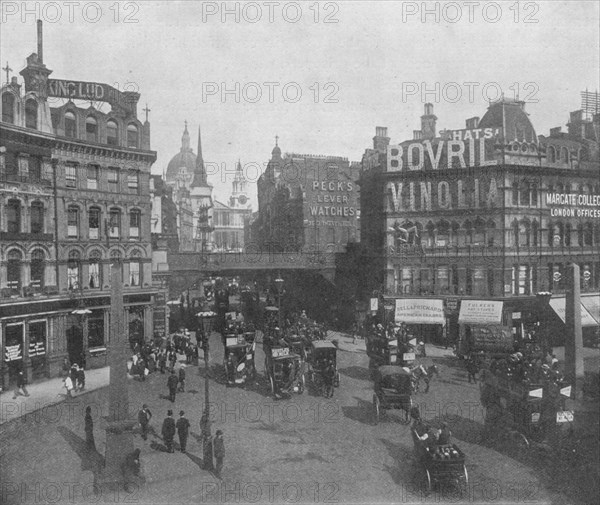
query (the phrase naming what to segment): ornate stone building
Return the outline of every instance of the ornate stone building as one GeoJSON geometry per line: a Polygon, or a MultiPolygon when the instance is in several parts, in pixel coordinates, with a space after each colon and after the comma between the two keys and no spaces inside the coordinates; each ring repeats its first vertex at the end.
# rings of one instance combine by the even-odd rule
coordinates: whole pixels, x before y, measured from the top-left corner
{"type": "Polygon", "coordinates": [[[105,84],[53,79],[43,60],[40,25],[38,51],[27,58],[27,66],[21,71],[24,87],[15,78],[2,88],[2,119],[0,203],[2,219],[0,226],[0,332],[2,336],[2,378],[5,385],[13,379],[15,370],[23,367],[31,378],[58,375],[64,358],[74,363],[86,362],[88,367],[104,366],[109,339],[110,265],[118,260],[122,268],[130,341],[138,341],[152,337],[155,289],[152,282],[151,209],[149,190],[150,168],[157,154],[150,150],[150,124],[137,119],[138,93],[119,91],[105,84]]]}

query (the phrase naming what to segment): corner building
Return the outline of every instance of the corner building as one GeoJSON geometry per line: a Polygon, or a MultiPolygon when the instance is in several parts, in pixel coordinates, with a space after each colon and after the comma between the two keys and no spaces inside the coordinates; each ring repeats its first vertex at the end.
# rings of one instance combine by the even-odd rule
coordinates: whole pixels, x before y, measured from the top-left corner
{"type": "Polygon", "coordinates": [[[363,295],[368,296],[369,290],[377,290],[393,297],[424,297],[444,299],[478,298],[503,300],[525,298],[543,290],[558,295],[564,292],[565,266],[573,261],[580,265],[582,293],[600,290],[600,173],[598,149],[600,137],[599,114],[588,114],[581,110],[571,113],[567,133],[555,127],[548,136],[538,136],[522,102],[504,99],[491,104],[483,117],[467,119],[465,129],[436,131],[436,118],[431,104],[426,104],[420,130],[415,131],[412,139],[391,146],[386,127],[377,127],[372,148],[365,151],[361,181],[361,231],[363,251],[372,267],[365,278],[371,281],[363,295]]]}
{"type": "Polygon", "coordinates": [[[29,380],[59,375],[64,357],[88,368],[105,365],[109,340],[110,268],[115,259],[121,261],[129,335],[131,342],[152,338],[155,290],[152,281],[150,169],[157,156],[150,148],[150,124],[137,119],[138,93],[119,91],[106,84],[50,79],[51,70],[44,65],[40,22],[38,22],[38,52],[27,57],[27,65],[22,71],[23,87],[14,76],[11,83],[2,87],[2,139],[0,197],[4,219],[0,223],[0,328],[3,358],[1,375],[4,388],[13,381],[17,369],[24,368],[29,380]]]}

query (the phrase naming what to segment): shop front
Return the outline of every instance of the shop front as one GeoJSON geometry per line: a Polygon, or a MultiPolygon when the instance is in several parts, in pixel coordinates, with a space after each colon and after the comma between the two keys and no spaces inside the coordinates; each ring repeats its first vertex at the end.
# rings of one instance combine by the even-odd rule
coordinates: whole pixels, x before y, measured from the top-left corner
{"type": "Polygon", "coordinates": [[[394,320],[396,324],[402,323],[407,325],[408,333],[414,336],[418,341],[422,341],[426,343],[437,342],[441,342],[446,323],[444,308],[444,303],[442,299],[400,298],[396,298],[395,303],[394,320]]]}
{"type": "Polygon", "coordinates": [[[477,351],[483,351],[489,353],[503,353],[512,351],[514,340],[513,331],[508,317],[503,317],[503,302],[495,300],[482,300],[462,299],[458,318],[459,328],[459,354],[464,355],[477,351]]]}

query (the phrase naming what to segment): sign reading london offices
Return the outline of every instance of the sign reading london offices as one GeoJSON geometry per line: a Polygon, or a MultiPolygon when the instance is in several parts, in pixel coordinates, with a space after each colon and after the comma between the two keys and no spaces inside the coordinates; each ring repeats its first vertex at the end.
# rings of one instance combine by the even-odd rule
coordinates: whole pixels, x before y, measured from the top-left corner
{"type": "Polygon", "coordinates": [[[556,217],[571,217],[594,218],[600,218],[600,195],[587,195],[571,193],[548,193],[546,196],[546,204],[550,209],[551,216],[556,217]]]}

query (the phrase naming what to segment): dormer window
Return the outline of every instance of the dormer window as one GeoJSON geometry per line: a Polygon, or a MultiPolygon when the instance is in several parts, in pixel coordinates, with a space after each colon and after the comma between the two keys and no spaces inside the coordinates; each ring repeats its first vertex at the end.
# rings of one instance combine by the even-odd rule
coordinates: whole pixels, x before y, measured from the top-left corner
{"type": "Polygon", "coordinates": [[[96,119],[92,116],[88,116],[86,119],[86,140],[89,142],[97,142],[97,138],[98,128],[96,119]]]}
{"type": "Polygon", "coordinates": [[[2,122],[14,124],[14,117],[15,99],[13,94],[9,92],[2,93],[2,122]]]}
{"type": "Polygon", "coordinates": [[[77,137],[76,126],[76,117],[74,113],[69,111],[65,113],[65,137],[75,138],[77,137]]]}
{"type": "Polygon", "coordinates": [[[138,130],[137,126],[133,124],[129,124],[127,128],[127,147],[132,148],[137,148],[138,146],[138,130]]]}
{"type": "Polygon", "coordinates": [[[37,122],[38,106],[37,102],[33,99],[27,99],[25,109],[26,128],[37,129],[37,122]]]}
{"type": "Polygon", "coordinates": [[[113,120],[109,120],[107,123],[107,144],[109,145],[118,146],[118,127],[117,123],[113,120]]]}

